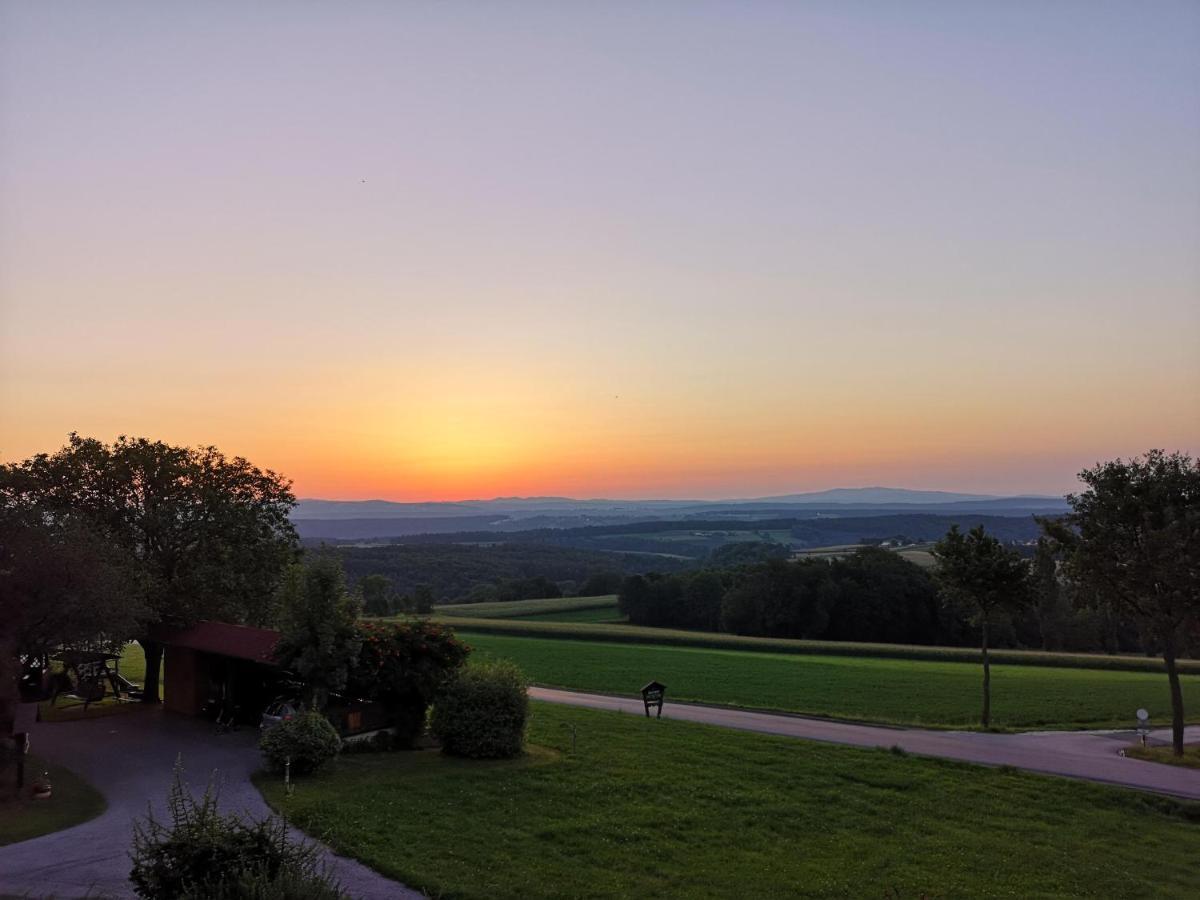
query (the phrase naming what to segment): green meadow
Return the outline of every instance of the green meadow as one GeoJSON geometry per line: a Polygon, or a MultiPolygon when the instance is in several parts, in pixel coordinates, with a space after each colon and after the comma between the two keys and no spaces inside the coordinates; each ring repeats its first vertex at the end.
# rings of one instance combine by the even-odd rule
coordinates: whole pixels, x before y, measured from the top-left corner
{"type": "Polygon", "coordinates": [[[341,758],[329,772],[299,783],[290,798],[276,779],[257,781],[270,803],[308,833],[431,896],[464,898],[753,897],[941,898],[998,897],[1195,897],[1198,883],[1194,852],[1200,841],[1200,808],[1167,799],[1062,779],[714,728],[684,722],[533,703],[529,736],[533,752],[513,762],[473,762],[444,758],[435,751],[354,755],[341,758]]]}
{"type": "MultiPolygon", "coordinates": [[[[464,629],[460,634],[479,655],[508,658],[519,664],[536,684],[633,696],[645,682],[655,678],[668,686],[667,699],[784,711],[824,717],[932,727],[972,728],[978,723],[982,670],[976,663],[862,656],[810,655],[729,649],[561,639],[481,633],[464,629]]],[[[1161,673],[1026,665],[993,665],[993,720],[995,727],[1013,729],[1130,727],[1136,708],[1145,707],[1156,724],[1168,724],[1170,711],[1167,678],[1161,673]]],[[[1200,701],[1200,675],[1184,676],[1185,701],[1194,709],[1200,701]]]]}

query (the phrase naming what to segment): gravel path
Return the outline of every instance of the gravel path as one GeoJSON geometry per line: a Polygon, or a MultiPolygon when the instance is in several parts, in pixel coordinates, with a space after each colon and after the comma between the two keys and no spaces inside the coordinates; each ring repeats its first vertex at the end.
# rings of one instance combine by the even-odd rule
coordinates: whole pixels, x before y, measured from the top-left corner
{"type": "MultiPolygon", "coordinates": [[[[668,702],[664,707],[663,717],[771,734],[864,747],[900,747],[913,754],[995,766],[1006,765],[1043,774],[1062,776],[1200,800],[1200,771],[1121,757],[1120,751],[1136,742],[1135,731],[985,733],[886,727],[700,705],[668,702]]],[[[529,689],[532,699],[645,715],[641,699],[536,687],[529,689]]],[[[1156,745],[1170,744],[1170,730],[1153,731],[1149,740],[1156,745]]],[[[1200,740],[1200,727],[1189,727],[1186,732],[1188,742],[1200,740]]]]}
{"type": "MultiPolygon", "coordinates": [[[[176,758],[180,757],[194,794],[200,794],[211,775],[221,787],[220,808],[262,817],[271,812],[249,778],[260,766],[256,732],[250,729],[217,736],[208,722],[165,713],[160,708],[145,708],[123,714],[70,723],[39,723],[32,735],[33,752],[77,772],[104,794],[109,806],[98,818],[72,828],[0,848],[0,895],[70,898],[86,896],[133,897],[128,881],[132,819],[145,816],[149,803],[161,821],[165,816],[165,800],[176,758]]],[[[324,850],[326,865],[354,898],[421,898],[420,894],[382,876],[358,862],[324,850]]]]}

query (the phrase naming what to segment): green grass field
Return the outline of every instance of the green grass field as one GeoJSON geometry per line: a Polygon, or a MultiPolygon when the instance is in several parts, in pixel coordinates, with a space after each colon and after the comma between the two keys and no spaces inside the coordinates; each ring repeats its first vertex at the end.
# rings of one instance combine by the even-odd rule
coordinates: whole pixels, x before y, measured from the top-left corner
{"type": "MultiPolygon", "coordinates": [[[[753,637],[730,634],[619,624],[592,624],[581,622],[532,621],[528,618],[492,619],[465,617],[443,617],[458,630],[490,634],[623,643],[663,645],[807,655],[858,656],[935,661],[978,662],[980,654],[977,648],[846,642],[753,637]]],[[[1088,668],[1128,671],[1161,672],[1163,663],[1159,658],[1140,656],[1073,653],[1056,653],[1022,650],[992,650],[991,657],[994,663],[1051,667],[1088,668]]],[[[1200,675],[1200,660],[1180,660],[1180,672],[1200,675]]]]}
{"type": "Polygon", "coordinates": [[[26,786],[20,796],[15,797],[15,766],[4,769],[4,781],[0,789],[0,846],[21,841],[70,827],[92,819],[106,809],[106,802],[98,791],[74,773],[30,755],[26,759],[26,786]],[[32,799],[27,792],[33,778],[47,771],[53,788],[51,797],[40,800],[32,799]]]}
{"type": "MultiPolygon", "coordinates": [[[[668,686],[667,698],[876,722],[941,727],[973,727],[978,723],[982,670],[977,664],[852,656],[804,655],[689,647],[533,638],[464,631],[459,633],[480,655],[510,658],[519,664],[536,684],[633,696],[645,682],[655,678],[668,686]]],[[[1121,727],[1133,725],[1135,709],[1145,707],[1156,724],[1169,724],[1169,696],[1166,676],[1158,673],[1030,666],[994,665],[993,670],[993,725],[1008,729],[1121,727]]],[[[1194,711],[1200,700],[1200,675],[1184,677],[1185,700],[1194,711]]]]}
{"type": "Polygon", "coordinates": [[[551,622],[605,624],[622,624],[626,622],[625,617],[621,615],[614,604],[612,606],[554,612],[537,613],[520,617],[520,622],[551,622]]]}
{"type": "Polygon", "coordinates": [[[433,752],[343,756],[330,773],[299,783],[290,799],[276,779],[257,782],[273,806],[306,831],[431,896],[466,898],[630,897],[647,898],[808,897],[886,898],[1045,897],[1195,897],[1200,888],[1195,851],[1200,842],[1200,810],[1170,800],[1066,780],[707,727],[702,725],[534,703],[529,738],[544,750],[516,763],[476,763],[446,759],[433,752]],[[572,727],[579,741],[572,753],[572,727]]]}

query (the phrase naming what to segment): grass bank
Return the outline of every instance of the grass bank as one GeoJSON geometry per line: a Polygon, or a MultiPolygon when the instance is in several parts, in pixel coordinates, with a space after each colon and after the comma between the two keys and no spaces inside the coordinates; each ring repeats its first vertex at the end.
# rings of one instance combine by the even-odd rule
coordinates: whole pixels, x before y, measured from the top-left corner
{"type": "Polygon", "coordinates": [[[1127,756],[1144,760],[1189,768],[1200,769],[1200,745],[1185,745],[1183,757],[1175,756],[1171,747],[1146,747],[1134,746],[1125,751],[1127,756]]]}
{"type": "Polygon", "coordinates": [[[26,785],[15,797],[15,766],[5,768],[3,784],[0,788],[0,847],[77,825],[96,817],[107,807],[102,795],[83,779],[66,769],[29,755],[26,759],[25,777],[26,785]],[[33,779],[44,772],[48,773],[52,786],[52,797],[40,800],[30,797],[29,787],[33,779]]]}
{"type": "Polygon", "coordinates": [[[632,897],[648,898],[807,897],[1194,897],[1200,884],[1193,853],[1200,835],[1196,809],[1168,800],[1104,787],[993,769],[605,712],[534,704],[529,739],[559,755],[545,764],[467,763],[409,753],[343,757],[331,773],[300,783],[291,799],[274,780],[258,782],[270,803],[302,828],[377,869],[433,896],[469,898],[632,897]]]}
{"type": "MultiPolygon", "coordinates": [[[[977,664],[858,656],[806,655],[698,647],[578,641],[484,633],[463,629],[459,634],[482,655],[509,658],[518,663],[535,682],[545,685],[633,696],[647,680],[656,679],[668,685],[667,698],[875,722],[936,727],[973,727],[978,724],[982,670],[977,664]]],[[[1156,725],[1170,723],[1168,680],[1159,673],[1002,665],[993,666],[993,724],[1009,729],[1127,727],[1133,724],[1136,709],[1146,707],[1156,725]]],[[[1200,702],[1200,676],[1184,676],[1185,701],[1193,711],[1200,702]]]]}

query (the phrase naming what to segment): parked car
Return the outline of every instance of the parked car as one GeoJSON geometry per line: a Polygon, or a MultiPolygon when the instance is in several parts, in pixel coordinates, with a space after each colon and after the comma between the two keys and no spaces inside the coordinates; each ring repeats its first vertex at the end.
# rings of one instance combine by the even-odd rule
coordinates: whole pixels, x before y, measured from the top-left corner
{"type": "Polygon", "coordinates": [[[298,713],[300,708],[299,702],[294,697],[278,697],[269,703],[262,713],[260,721],[260,731],[264,732],[269,730],[283,721],[290,719],[298,713]]]}

